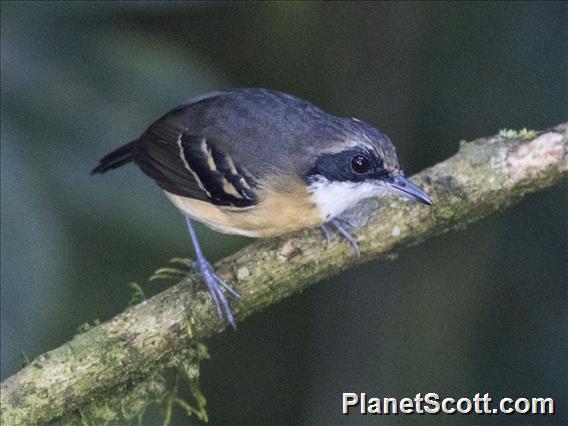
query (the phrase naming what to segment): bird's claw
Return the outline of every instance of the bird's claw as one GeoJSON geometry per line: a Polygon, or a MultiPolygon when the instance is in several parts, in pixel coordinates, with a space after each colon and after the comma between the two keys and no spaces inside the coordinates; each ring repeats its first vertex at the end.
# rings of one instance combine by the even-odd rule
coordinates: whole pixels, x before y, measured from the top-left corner
{"type": "Polygon", "coordinates": [[[360,257],[360,251],[358,243],[356,238],[352,236],[347,228],[347,224],[344,225],[341,220],[334,219],[326,224],[322,225],[320,228],[328,244],[331,242],[331,235],[329,230],[327,226],[328,224],[332,225],[335,229],[342,237],[348,241],[356,255],[360,257]]]}
{"type": "Polygon", "coordinates": [[[198,271],[206,285],[213,301],[213,302],[217,316],[221,319],[225,317],[231,326],[236,330],[236,323],[228,301],[226,295],[228,293],[238,300],[242,297],[215,272],[213,267],[208,261],[201,259],[191,263],[192,268],[198,271]]]}

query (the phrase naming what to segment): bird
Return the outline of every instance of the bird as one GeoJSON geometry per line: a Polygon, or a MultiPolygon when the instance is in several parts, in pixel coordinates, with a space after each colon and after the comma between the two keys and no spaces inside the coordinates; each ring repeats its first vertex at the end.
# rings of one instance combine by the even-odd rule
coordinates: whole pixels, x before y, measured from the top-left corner
{"type": "Polygon", "coordinates": [[[218,232],[256,238],[269,238],[308,228],[321,227],[329,243],[329,224],[351,244],[355,252],[359,253],[357,242],[339,216],[365,198],[397,195],[431,206],[432,198],[406,178],[400,167],[394,145],[388,137],[376,128],[358,119],[332,115],[312,103],[282,92],[260,88],[239,88],[210,92],[192,97],[154,122],[136,139],[104,156],[91,174],[101,174],[132,162],[164,191],[166,196],[184,216],[196,257],[193,267],[198,271],[210,294],[217,316],[237,329],[228,296],[239,299],[239,293],[219,276],[202,252],[193,223],[198,221],[218,232]]]}

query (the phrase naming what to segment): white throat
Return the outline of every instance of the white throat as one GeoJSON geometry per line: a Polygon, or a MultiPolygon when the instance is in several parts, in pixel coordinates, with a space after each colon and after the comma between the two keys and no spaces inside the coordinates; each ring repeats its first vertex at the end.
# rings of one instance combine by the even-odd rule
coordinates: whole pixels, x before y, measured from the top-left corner
{"type": "Polygon", "coordinates": [[[381,197],[390,194],[389,187],[378,182],[362,182],[358,183],[350,182],[331,182],[323,177],[311,183],[309,190],[312,194],[312,199],[319,208],[322,220],[328,221],[340,215],[346,210],[354,206],[361,200],[372,197],[381,197]]]}

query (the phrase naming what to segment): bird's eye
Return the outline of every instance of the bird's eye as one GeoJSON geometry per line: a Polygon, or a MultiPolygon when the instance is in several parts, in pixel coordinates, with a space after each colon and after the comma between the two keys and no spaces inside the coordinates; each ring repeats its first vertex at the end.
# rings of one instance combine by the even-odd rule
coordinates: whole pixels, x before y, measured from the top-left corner
{"type": "Polygon", "coordinates": [[[371,166],[370,160],[366,157],[362,155],[355,155],[351,160],[351,166],[353,170],[354,171],[359,174],[362,174],[367,172],[370,170],[371,166]]]}

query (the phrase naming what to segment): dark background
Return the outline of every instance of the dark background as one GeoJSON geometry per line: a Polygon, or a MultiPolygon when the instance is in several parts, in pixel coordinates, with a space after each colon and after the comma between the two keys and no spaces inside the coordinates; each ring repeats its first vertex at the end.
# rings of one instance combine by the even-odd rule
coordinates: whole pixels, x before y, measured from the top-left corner
{"type": "MultiPolygon", "coordinates": [[[[22,351],[32,358],[69,340],[80,324],[97,319],[106,320],[124,308],[130,296],[129,281],[141,282],[171,258],[193,254],[182,218],[151,181],[132,165],[104,177],[88,175],[101,155],[137,137],[153,120],[194,94],[225,87],[258,86],[285,91],[310,100],[337,115],[356,116],[378,127],[392,138],[408,176],[455,153],[461,140],[494,134],[503,128],[545,129],[568,119],[568,5],[560,2],[510,3],[177,3],[1,2],[2,103],[1,142],[1,272],[1,378],[18,371],[22,351]]],[[[566,284],[568,275],[568,199],[565,185],[529,197],[509,211],[403,252],[395,262],[376,262],[341,274],[244,321],[237,332],[228,331],[208,341],[211,359],[203,364],[202,379],[211,424],[252,424],[567,423],[568,317],[566,284]],[[554,397],[558,413],[552,417],[508,416],[342,417],[340,392],[366,392],[375,396],[411,396],[432,391],[453,398],[489,392],[495,397],[554,397]]],[[[200,227],[198,231],[209,259],[217,260],[250,243],[248,239],[221,235],[200,227]]],[[[197,423],[178,411],[173,424],[197,423]]],[[[144,417],[147,425],[161,422],[159,411],[144,417]]],[[[143,284],[149,295],[161,290],[160,284],[143,284]]]]}

